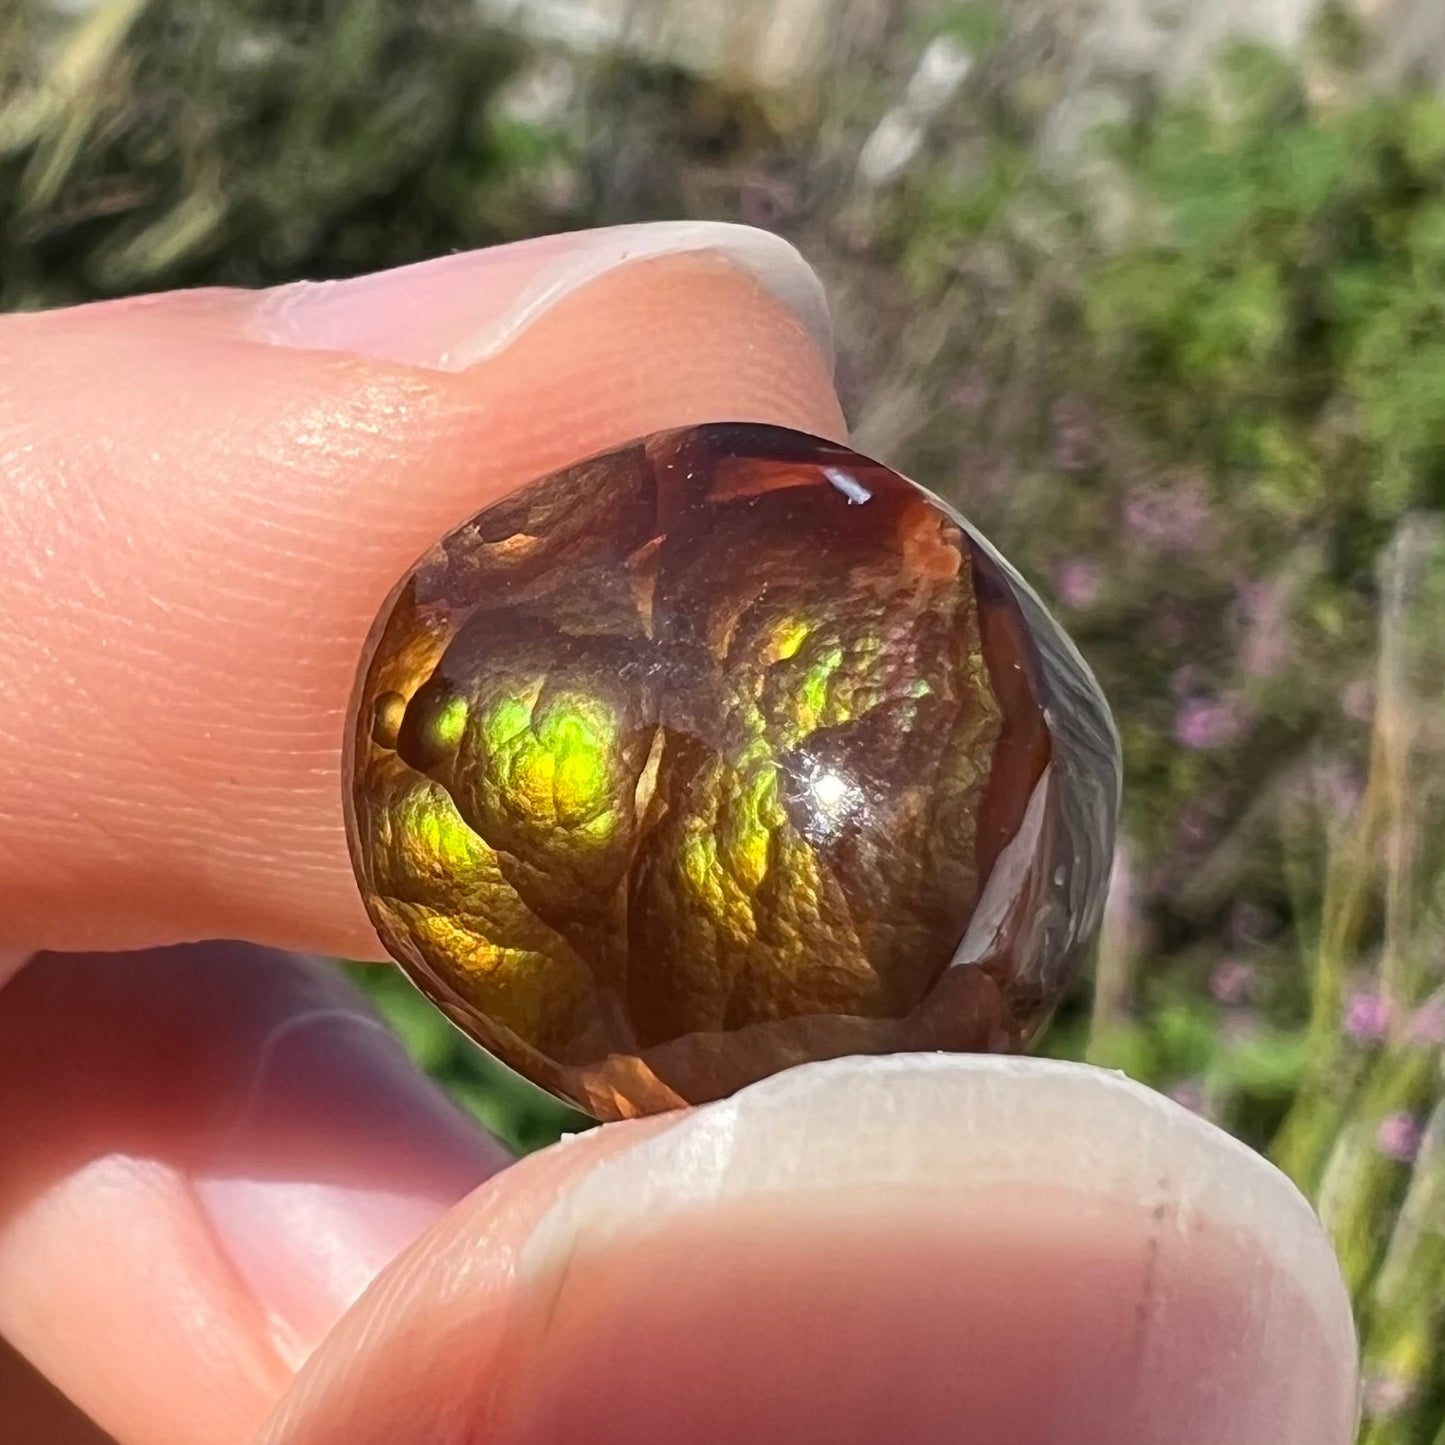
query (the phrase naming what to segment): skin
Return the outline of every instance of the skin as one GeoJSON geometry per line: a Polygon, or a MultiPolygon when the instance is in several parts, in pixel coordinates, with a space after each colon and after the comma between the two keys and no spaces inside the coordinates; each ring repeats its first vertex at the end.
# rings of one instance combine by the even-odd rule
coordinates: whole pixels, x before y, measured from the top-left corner
{"type": "Polygon", "coordinates": [[[801,265],[785,279],[711,243],[581,270],[522,325],[497,326],[562,244],[554,241],[314,304],[231,292],[194,293],[0,319],[0,679],[0,1337],[0,1439],[97,1441],[76,1407],[124,1445],[434,1441],[942,1441],[1345,1445],[1354,1428],[1354,1342],[1339,1274],[1309,1210],[1269,1168],[1183,1112],[1094,1071],[992,1060],[849,1061],[776,1079],[730,1104],[600,1130],[516,1164],[418,1074],[350,992],[306,955],[379,958],[347,860],[339,797],[341,727],[364,635],[392,583],[430,543],[481,506],[553,468],[654,430],[727,417],[845,435],[801,265]]]}

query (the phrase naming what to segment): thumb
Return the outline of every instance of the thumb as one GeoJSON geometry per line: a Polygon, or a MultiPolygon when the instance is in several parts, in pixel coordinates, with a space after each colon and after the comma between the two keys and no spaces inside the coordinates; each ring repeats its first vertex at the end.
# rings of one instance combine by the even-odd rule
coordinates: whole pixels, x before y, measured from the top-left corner
{"type": "Polygon", "coordinates": [[[806,1065],[692,1112],[606,1127],[519,1163],[458,1204],[382,1274],[309,1359],[259,1439],[266,1445],[365,1445],[483,1439],[498,1445],[544,1442],[841,1445],[1064,1445],[1344,1445],[1355,1437],[1355,1343],[1347,1295],[1327,1240],[1305,1201],[1280,1173],[1225,1134],[1128,1080],[1080,1065],[994,1057],[904,1055],[806,1065]]]}
{"type": "Polygon", "coordinates": [[[842,425],[826,362],[826,312],[816,278],[786,242],[736,226],[666,225],[556,237],[339,283],[262,293],[192,292],[0,320],[0,526],[11,564],[0,572],[0,675],[12,681],[0,717],[0,953],[6,950],[124,948],[199,937],[238,937],[353,957],[377,954],[346,859],[339,772],[344,715],[367,629],[394,582],[437,537],[511,488],[651,430],[718,419],[769,421],[838,436],[842,425]]]}

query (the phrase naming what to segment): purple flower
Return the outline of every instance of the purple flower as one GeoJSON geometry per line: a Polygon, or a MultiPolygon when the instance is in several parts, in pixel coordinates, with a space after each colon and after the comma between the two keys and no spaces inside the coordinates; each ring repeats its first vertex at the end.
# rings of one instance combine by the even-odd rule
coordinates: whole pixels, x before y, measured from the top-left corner
{"type": "Polygon", "coordinates": [[[1012,489],[1012,472],[1002,459],[985,454],[977,463],[969,466],[966,483],[971,497],[982,499],[1001,498],[1012,489]]]}
{"type": "Polygon", "coordinates": [[[1283,580],[1269,583],[1247,582],[1238,585],[1236,591],[1239,607],[1248,627],[1239,654],[1239,664],[1246,676],[1267,677],[1277,671],[1288,656],[1287,612],[1292,590],[1283,580]]]}
{"type": "Polygon", "coordinates": [[[1167,550],[1195,551],[1204,539],[1204,532],[1208,519],[1208,505],[1203,486],[1197,479],[1189,479],[1168,487],[1136,491],[1126,502],[1124,512],[1125,525],[1145,542],[1167,550]]]}
{"type": "Polygon", "coordinates": [[[1185,663],[1175,669],[1171,674],[1168,685],[1171,696],[1177,699],[1193,696],[1202,693],[1208,683],[1204,669],[1194,663],[1185,663]]]}
{"type": "Polygon", "coordinates": [[[1269,677],[1278,672],[1287,660],[1289,652],[1288,641],[1283,628],[1279,626],[1268,627],[1260,626],[1250,630],[1240,651],[1239,660],[1241,670],[1248,676],[1259,678],[1269,677]]]}
{"type": "Polygon", "coordinates": [[[1191,638],[1191,620],[1186,610],[1182,606],[1164,599],[1154,610],[1152,617],[1146,625],[1148,638],[1166,648],[1178,648],[1191,638]]]}
{"type": "Polygon", "coordinates": [[[1356,767],[1343,761],[1337,760],[1322,765],[1316,769],[1314,778],[1316,793],[1321,805],[1337,817],[1346,816],[1354,812],[1364,794],[1365,781],[1356,767]]]}
{"type": "Polygon", "coordinates": [[[1267,613],[1272,589],[1270,583],[1253,579],[1244,578],[1235,582],[1234,587],[1236,602],[1246,622],[1254,622],[1267,613]]]}
{"type": "Polygon", "coordinates": [[[1364,1414],[1371,1419],[1387,1418],[1398,1414],[1410,1404],[1415,1394],[1412,1384],[1396,1373],[1382,1373],[1369,1376],[1364,1382],[1363,1395],[1364,1414]]]}
{"type": "Polygon", "coordinates": [[[1388,1001],[1376,991],[1363,988],[1355,990],[1347,999],[1343,1026],[1346,1035],[1357,1042],[1372,1043],[1381,1041],[1388,1033],[1393,1012],[1388,1001]]]}
{"type": "Polygon", "coordinates": [[[1376,1147],[1381,1154],[1399,1163],[1412,1163],[1418,1155],[1423,1137],[1423,1127],[1418,1118],[1408,1112],[1398,1111],[1386,1116],[1378,1125],[1375,1136],[1376,1147]]]}
{"type": "Polygon", "coordinates": [[[739,213],[746,224],[765,229],[775,229],[786,219],[793,208],[791,199],[781,186],[757,179],[753,179],[744,183],[739,192],[739,213]]]}
{"type": "Polygon", "coordinates": [[[1206,1092],[1201,1082],[1194,1079],[1184,1079],[1176,1082],[1167,1091],[1167,1096],[1190,1112],[1207,1117],[1208,1109],[1206,1092]]]}
{"type": "Polygon", "coordinates": [[[1227,937],[1236,946],[1244,946],[1257,943],[1263,940],[1272,929],[1273,917],[1265,910],[1256,905],[1242,901],[1232,909],[1226,925],[1227,937]]]}
{"type": "Polygon", "coordinates": [[[1062,604],[1072,609],[1082,609],[1091,606],[1098,596],[1101,586],[1101,578],[1099,568],[1091,559],[1076,556],[1061,563],[1054,574],[1054,591],[1062,604]]]}
{"type": "Polygon", "coordinates": [[[1210,750],[1227,745],[1239,737],[1243,727],[1243,720],[1238,707],[1231,702],[1205,697],[1191,697],[1183,700],[1176,713],[1174,732],[1175,739],[1183,746],[1192,750],[1210,750]]]}
{"type": "Polygon", "coordinates": [[[974,370],[966,373],[958,380],[949,393],[949,399],[954,407],[965,412],[976,413],[982,410],[989,400],[990,390],[987,379],[981,371],[974,370]]]}
{"type": "Polygon", "coordinates": [[[1051,420],[1053,431],[1052,462],[1057,470],[1068,472],[1085,471],[1096,465],[1098,460],[1096,440],[1093,423],[1086,404],[1078,397],[1063,397],[1056,401],[1051,410],[1051,420]]]}
{"type": "Polygon", "coordinates": [[[1196,800],[1187,804],[1180,809],[1176,819],[1176,834],[1179,847],[1191,852],[1204,848],[1211,842],[1217,831],[1217,818],[1212,808],[1196,800]]]}
{"type": "Polygon", "coordinates": [[[1210,976],[1209,983],[1210,992],[1214,999],[1222,1004],[1233,1006],[1246,1002],[1252,994],[1255,980],[1255,970],[1252,965],[1238,960],[1227,960],[1215,967],[1210,976]]]}
{"type": "Polygon", "coordinates": [[[1358,679],[1345,686],[1340,697],[1340,705],[1345,716],[1354,721],[1363,723],[1369,721],[1373,714],[1375,701],[1373,684],[1367,679],[1358,679]]]}

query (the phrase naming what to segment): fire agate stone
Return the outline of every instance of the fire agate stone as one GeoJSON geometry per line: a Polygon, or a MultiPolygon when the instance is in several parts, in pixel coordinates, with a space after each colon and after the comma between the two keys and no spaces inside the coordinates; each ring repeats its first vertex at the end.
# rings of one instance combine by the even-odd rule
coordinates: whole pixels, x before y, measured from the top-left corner
{"type": "Polygon", "coordinates": [[[1119,749],[1106,706],[1087,667],[1032,593],[961,517],[910,481],[843,447],[779,428],[722,423],[659,434],[542,479],[475,516],[428,552],[393,594],[368,644],[349,737],[348,836],[367,908],[386,948],[451,1019],[517,1071],[601,1119],[630,1116],[713,1099],[800,1061],[909,1050],[1012,1050],[1027,1042],[1066,986],[1100,922],[1117,809],[1119,749]]]}

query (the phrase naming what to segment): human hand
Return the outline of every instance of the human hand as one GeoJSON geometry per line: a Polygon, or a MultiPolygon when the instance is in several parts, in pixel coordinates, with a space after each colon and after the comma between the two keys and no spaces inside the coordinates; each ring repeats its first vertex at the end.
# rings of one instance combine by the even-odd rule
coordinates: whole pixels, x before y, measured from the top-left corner
{"type": "Polygon", "coordinates": [[[11,981],[0,993],[0,1332],[124,1445],[391,1445],[395,1442],[934,1442],[999,1445],[1340,1445],[1352,1438],[1356,1369],[1348,1304],[1324,1235],[1293,1188],[1242,1146],[1152,1094],[1096,1069],[1034,1061],[917,1056],[817,1064],[687,1114],[607,1127],[515,1165],[420,1074],[338,977],[300,955],[379,956],[346,859],[339,768],[344,713],[365,634],[390,586],[434,539],[488,502],[560,465],[660,428],[728,418],[843,434],[826,360],[826,315],[814,277],[781,241],[733,228],[682,226],[559,238],[325,288],[186,293],[0,320],[0,679],[0,945],[11,981]]]}

